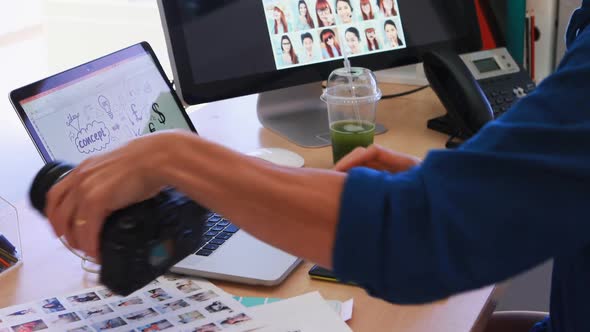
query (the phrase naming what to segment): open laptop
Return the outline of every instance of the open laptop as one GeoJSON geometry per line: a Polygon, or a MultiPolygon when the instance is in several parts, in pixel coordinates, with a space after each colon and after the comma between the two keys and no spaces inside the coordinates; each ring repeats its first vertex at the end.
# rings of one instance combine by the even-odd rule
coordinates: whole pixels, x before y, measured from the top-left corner
{"type": "MultiPolygon", "coordinates": [[[[180,129],[196,131],[150,46],[144,42],[124,49],[10,92],[10,100],[45,162],[60,160],[76,164],[92,155],[112,150],[139,136],[166,129],[180,129]]],[[[173,267],[172,272],[251,284],[272,285],[280,283],[301,260],[256,239],[221,216],[212,212],[206,226],[203,246],[173,267]]]]}

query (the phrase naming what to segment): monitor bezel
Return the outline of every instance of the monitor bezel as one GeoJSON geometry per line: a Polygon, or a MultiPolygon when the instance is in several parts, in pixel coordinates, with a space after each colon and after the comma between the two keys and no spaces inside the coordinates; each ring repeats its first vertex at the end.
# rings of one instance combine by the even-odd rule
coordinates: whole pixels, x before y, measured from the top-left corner
{"type": "Polygon", "coordinates": [[[21,103],[22,101],[56,88],[76,81],[93,74],[120,62],[138,55],[147,53],[154,62],[159,72],[169,88],[174,100],[178,107],[191,131],[197,133],[195,128],[180,99],[175,92],[171,82],[167,77],[151,46],[144,41],[82,64],[16,89],[10,92],[9,98],[16,112],[44,162],[48,162],[53,161],[50,154],[46,149],[43,140],[38,134],[31,120],[24,109],[21,103]]]}
{"type": "MultiPolygon", "coordinates": [[[[180,11],[176,1],[158,0],[158,5],[178,95],[186,104],[191,105],[221,100],[258,93],[325,80],[333,70],[342,66],[342,59],[305,66],[240,77],[224,80],[195,84],[191,70],[188,52],[186,46],[180,11]]],[[[444,48],[450,48],[459,53],[471,52],[480,50],[482,45],[478,20],[474,2],[468,2],[466,10],[473,10],[472,19],[464,21],[466,35],[455,39],[397,50],[396,57],[391,57],[391,53],[385,52],[355,58],[351,58],[351,65],[370,68],[374,70],[386,69],[420,62],[422,54],[430,50],[444,48]]]]}

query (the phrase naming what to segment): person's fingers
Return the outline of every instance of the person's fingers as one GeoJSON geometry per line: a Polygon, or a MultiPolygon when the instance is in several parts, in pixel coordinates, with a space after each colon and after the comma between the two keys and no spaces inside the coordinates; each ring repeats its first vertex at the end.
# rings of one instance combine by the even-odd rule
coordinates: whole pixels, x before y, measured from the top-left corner
{"type": "Polygon", "coordinates": [[[369,147],[370,153],[376,157],[372,161],[376,163],[382,165],[381,168],[392,172],[398,172],[405,171],[419,164],[420,163],[420,159],[409,155],[393,151],[382,147],[378,145],[373,145],[369,147]]]}
{"type": "Polygon", "coordinates": [[[73,219],[76,215],[78,195],[77,195],[75,187],[70,187],[68,191],[65,192],[61,201],[55,209],[54,208],[49,216],[50,220],[54,229],[56,236],[60,237],[65,235],[68,241],[75,241],[70,244],[74,247],[76,247],[75,239],[72,238],[72,233],[71,231],[73,219]]]}
{"type": "Polygon", "coordinates": [[[112,211],[125,207],[133,203],[149,198],[155,194],[149,190],[149,186],[144,186],[147,182],[142,180],[139,175],[133,174],[138,178],[130,182],[125,187],[120,187],[124,180],[131,180],[131,176],[117,163],[111,163],[105,162],[93,172],[89,173],[82,183],[80,183],[79,188],[81,200],[80,204],[84,208],[78,210],[77,219],[85,221],[84,229],[76,234],[77,241],[80,245],[80,249],[89,255],[100,260],[100,237],[105,219],[109,216],[112,211]]]}
{"type": "MultiPolygon", "coordinates": [[[[76,247],[71,244],[75,248],[83,252],[87,256],[96,257],[96,252],[91,249],[93,244],[89,242],[94,242],[92,234],[93,225],[94,221],[85,216],[85,214],[82,214],[76,217],[76,222],[74,222],[71,228],[71,237],[73,242],[76,243],[76,247]]],[[[85,211],[82,208],[81,211],[85,211]]]]}
{"type": "Polygon", "coordinates": [[[116,190],[119,179],[108,166],[104,167],[97,166],[94,170],[86,172],[84,180],[78,184],[78,196],[80,207],[76,213],[76,217],[74,223],[74,236],[81,250],[91,257],[99,258],[99,238],[104,220],[108,215],[109,205],[113,203],[108,200],[111,195],[104,194],[116,190]]]}
{"type": "Polygon", "coordinates": [[[77,234],[77,228],[86,221],[78,218],[79,210],[85,207],[82,204],[84,200],[84,191],[81,186],[88,174],[87,169],[93,160],[86,160],[76,168],[61,181],[55,185],[57,191],[63,190],[61,186],[66,187],[66,191],[62,196],[62,200],[58,202],[54,202],[48,216],[58,237],[64,235],[69,244],[74,248],[79,249],[82,242],[77,234]]]}
{"type": "Polygon", "coordinates": [[[76,231],[76,228],[82,226],[85,221],[80,219],[76,219],[76,216],[74,211],[74,215],[73,215],[71,220],[67,223],[67,226],[63,235],[65,238],[67,242],[71,247],[76,249],[80,249],[78,238],[78,235],[76,231]]]}
{"type": "MultiPolygon", "coordinates": [[[[61,208],[61,205],[70,191],[77,187],[77,185],[81,180],[81,176],[84,169],[94,162],[94,158],[89,158],[81,163],[78,167],[74,168],[73,170],[57,183],[52,186],[46,195],[45,215],[50,221],[55,232],[58,237],[65,234],[69,225],[67,224],[68,220],[62,218],[56,215],[61,208]]],[[[61,213],[62,217],[65,213],[61,213]]]]}
{"type": "Polygon", "coordinates": [[[60,191],[50,191],[46,199],[46,204],[45,215],[50,222],[51,225],[56,236],[59,237],[65,234],[66,229],[68,226],[64,221],[58,220],[55,214],[58,206],[61,206],[61,204],[66,195],[65,187],[60,191]]]}
{"type": "Polygon", "coordinates": [[[76,220],[82,222],[78,225],[74,224],[74,235],[79,245],[79,249],[86,253],[87,255],[100,260],[100,236],[105,219],[109,213],[105,210],[101,208],[99,204],[92,204],[92,198],[88,201],[88,207],[79,210],[76,220]]]}
{"type": "MultiPolygon", "coordinates": [[[[88,180],[88,177],[78,185],[76,193],[71,195],[76,198],[77,207],[66,231],[66,239],[73,248],[83,251],[87,256],[95,257],[99,257],[99,238],[102,227],[103,221],[107,214],[100,211],[103,211],[104,202],[101,202],[100,195],[101,185],[97,185],[88,180]]],[[[63,202],[66,204],[69,197],[63,202]]]]}
{"type": "Polygon", "coordinates": [[[358,147],[343,157],[333,168],[333,170],[341,172],[345,172],[354,167],[361,165],[363,161],[367,159],[366,152],[367,154],[367,148],[362,147],[358,147]]]}
{"type": "Polygon", "coordinates": [[[380,171],[390,171],[391,168],[390,165],[385,164],[381,162],[375,161],[367,161],[363,166],[368,168],[380,171]]]}
{"type": "Polygon", "coordinates": [[[405,154],[396,152],[375,144],[373,144],[367,148],[359,147],[354,150],[350,153],[342,158],[333,168],[335,171],[345,172],[354,167],[363,166],[378,170],[387,171],[395,173],[407,170],[419,164],[421,162],[418,158],[405,154]]]}
{"type": "Polygon", "coordinates": [[[44,210],[45,215],[50,221],[55,233],[58,237],[64,235],[68,226],[68,219],[64,219],[63,216],[69,214],[61,211],[61,207],[70,190],[74,189],[74,184],[78,181],[77,176],[78,170],[75,169],[58,183],[53,185],[46,195],[45,212],[44,210]]]}
{"type": "Polygon", "coordinates": [[[52,188],[47,195],[47,202],[45,212],[58,236],[65,235],[66,239],[72,247],[82,250],[91,256],[98,257],[100,236],[105,218],[113,211],[155,195],[162,187],[156,180],[149,178],[134,161],[137,155],[145,155],[147,144],[141,145],[129,145],[113,152],[86,160],[77,167],[52,188]]]}

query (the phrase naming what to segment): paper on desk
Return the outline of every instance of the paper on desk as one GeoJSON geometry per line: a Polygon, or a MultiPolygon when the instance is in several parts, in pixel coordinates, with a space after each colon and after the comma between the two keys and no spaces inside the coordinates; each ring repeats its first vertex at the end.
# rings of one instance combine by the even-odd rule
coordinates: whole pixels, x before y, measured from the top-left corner
{"type": "Polygon", "coordinates": [[[53,296],[26,304],[0,309],[0,332],[35,331],[49,332],[53,331],[86,332],[102,331],[115,332],[168,330],[173,331],[249,331],[266,325],[253,317],[249,310],[235,300],[229,295],[206,280],[177,278],[167,276],[159,278],[149,285],[126,297],[116,296],[104,287],[94,287],[71,294],[53,296]]]}
{"type": "Polygon", "coordinates": [[[333,309],[326,302],[317,291],[266,305],[251,307],[251,314],[259,320],[269,324],[269,327],[263,328],[257,331],[266,332],[326,332],[324,331],[337,332],[352,331],[333,309]]]}
{"type": "MultiPolygon", "coordinates": [[[[353,298],[343,302],[335,300],[325,300],[335,312],[340,315],[343,321],[347,321],[352,318],[353,304],[353,298]]],[[[284,299],[279,298],[252,297],[247,297],[233,296],[233,298],[248,308],[260,305],[264,305],[273,303],[284,299]]]]}
{"type": "Polygon", "coordinates": [[[353,303],[354,303],[353,299],[348,299],[350,300],[342,302],[333,300],[327,300],[327,302],[337,314],[339,314],[341,318],[343,321],[347,321],[351,319],[352,317],[353,307],[353,303]]]}

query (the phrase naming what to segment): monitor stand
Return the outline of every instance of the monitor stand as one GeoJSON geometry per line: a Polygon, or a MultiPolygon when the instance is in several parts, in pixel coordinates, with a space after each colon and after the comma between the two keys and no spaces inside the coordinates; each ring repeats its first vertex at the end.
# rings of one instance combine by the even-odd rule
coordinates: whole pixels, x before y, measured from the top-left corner
{"type": "MultiPolygon", "coordinates": [[[[258,119],[264,127],[284,137],[295,144],[305,147],[312,148],[328,146],[331,144],[328,117],[326,104],[320,100],[322,89],[320,82],[316,82],[262,93],[258,95],[257,108],[258,119]]],[[[377,123],[375,134],[385,133],[388,129],[377,123]]]]}

